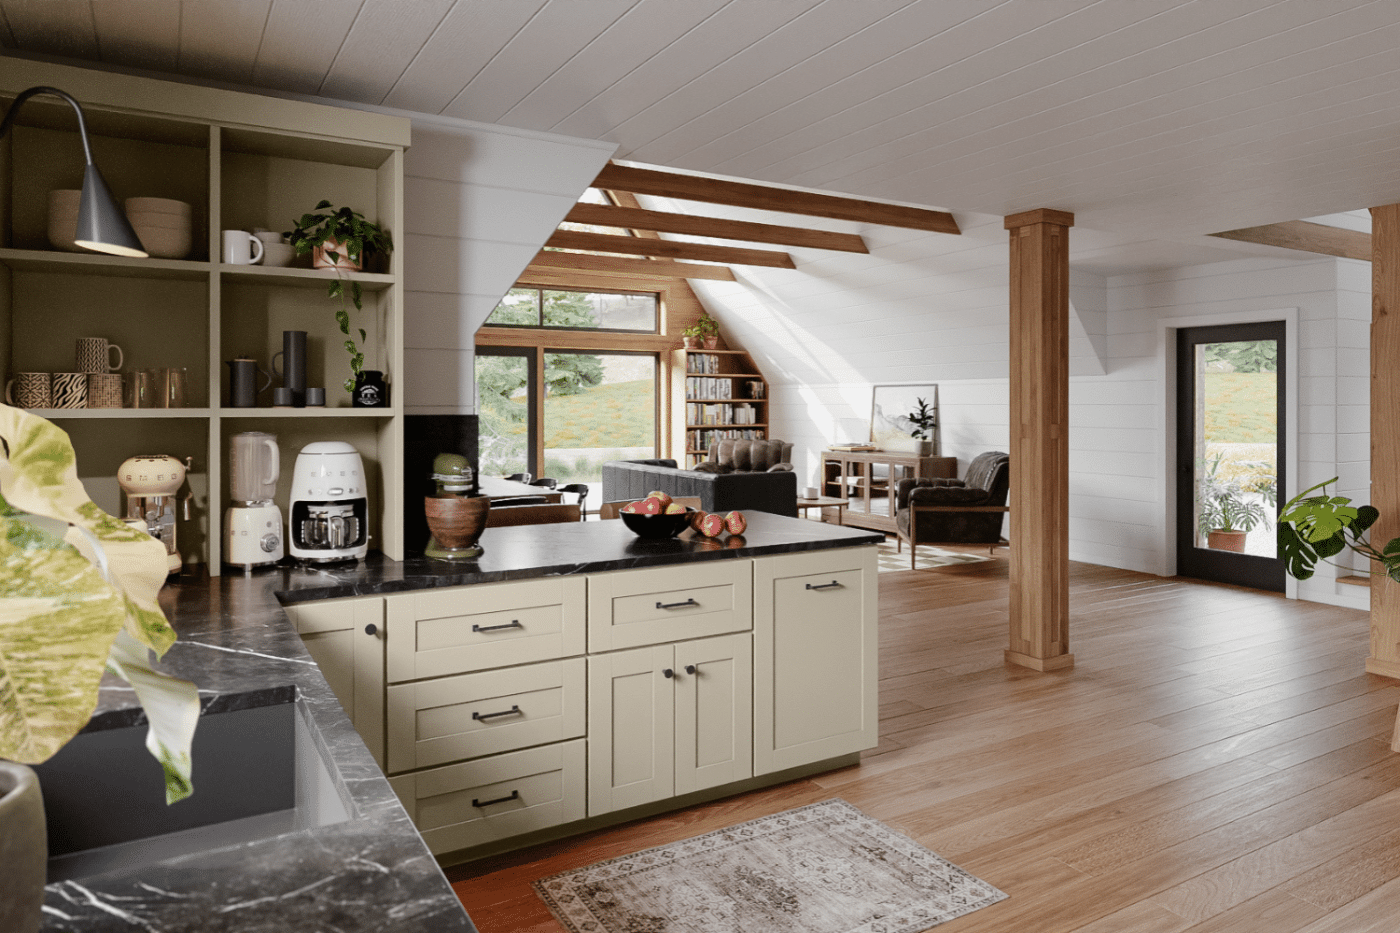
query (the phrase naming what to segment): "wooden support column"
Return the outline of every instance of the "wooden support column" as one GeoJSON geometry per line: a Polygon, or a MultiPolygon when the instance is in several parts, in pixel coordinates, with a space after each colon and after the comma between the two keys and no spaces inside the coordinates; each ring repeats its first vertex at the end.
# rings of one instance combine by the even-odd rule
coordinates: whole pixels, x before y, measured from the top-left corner
{"type": "Polygon", "coordinates": [[[1069,649],[1068,574],[1068,456],[1067,452],[1069,292],[1068,232],[1075,218],[1070,213],[1042,208],[1004,218],[1010,237],[1010,646],[1004,654],[1007,661],[1039,671],[1063,669],[1074,665],[1069,649]]]}
{"type": "MultiPolygon", "coordinates": [[[[1370,335],[1370,441],[1371,483],[1370,502],[1380,511],[1380,517],[1369,531],[1370,540],[1380,546],[1400,534],[1400,475],[1396,468],[1400,461],[1400,203],[1372,208],[1372,319],[1370,335]]],[[[1383,573],[1372,576],[1370,592],[1370,654],[1365,664],[1368,672],[1400,678],[1400,587],[1383,573]]]]}

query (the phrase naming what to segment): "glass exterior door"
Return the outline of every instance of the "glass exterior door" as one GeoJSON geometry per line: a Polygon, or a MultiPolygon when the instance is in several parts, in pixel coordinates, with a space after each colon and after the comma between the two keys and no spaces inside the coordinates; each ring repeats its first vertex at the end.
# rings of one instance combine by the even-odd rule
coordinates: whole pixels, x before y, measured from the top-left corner
{"type": "Polygon", "coordinates": [[[657,357],[653,354],[637,353],[558,351],[545,352],[544,445],[543,475],[554,478],[561,484],[584,483],[599,491],[591,501],[600,501],[602,464],[614,460],[647,459],[656,457],[657,357]]]}
{"type": "Polygon", "coordinates": [[[533,386],[534,350],[503,348],[478,348],[475,360],[475,375],[478,403],[479,468],[482,475],[503,476],[524,472],[534,473],[536,447],[533,386]]]}
{"type": "Polygon", "coordinates": [[[1178,330],[1177,497],[1178,574],[1282,592],[1285,571],[1276,550],[1276,521],[1284,474],[1284,325],[1280,322],[1178,330]]]}

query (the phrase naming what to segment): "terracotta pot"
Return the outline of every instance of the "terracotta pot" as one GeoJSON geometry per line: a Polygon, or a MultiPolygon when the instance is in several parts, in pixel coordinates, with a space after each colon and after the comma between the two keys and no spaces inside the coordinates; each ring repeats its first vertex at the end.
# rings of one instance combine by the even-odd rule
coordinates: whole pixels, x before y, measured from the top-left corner
{"type": "Polygon", "coordinates": [[[47,843],[44,811],[38,778],[32,768],[0,759],[0,867],[0,929],[12,933],[37,933],[41,924],[47,857],[47,843]]]}
{"type": "Polygon", "coordinates": [[[716,349],[718,341],[718,336],[707,336],[702,338],[704,349],[716,349]]]}
{"type": "Polygon", "coordinates": [[[1208,548],[1241,553],[1245,552],[1246,531],[1238,531],[1213,530],[1208,533],[1208,548]]]}
{"type": "Polygon", "coordinates": [[[700,349],[702,345],[702,338],[685,336],[683,338],[683,344],[686,349],[700,349]]]}
{"type": "MultiPolygon", "coordinates": [[[[425,513],[428,525],[434,539],[441,548],[453,551],[471,551],[484,531],[490,508],[490,499],[486,497],[449,497],[425,497],[425,513]]],[[[427,556],[444,556],[430,552],[427,556]]]]}
{"type": "Polygon", "coordinates": [[[353,271],[358,271],[362,269],[361,257],[349,257],[341,249],[337,241],[328,239],[322,246],[314,247],[312,254],[312,262],[313,268],[321,269],[328,268],[336,268],[353,271]],[[339,257],[334,263],[325,255],[326,250],[332,250],[338,253],[339,257]]]}

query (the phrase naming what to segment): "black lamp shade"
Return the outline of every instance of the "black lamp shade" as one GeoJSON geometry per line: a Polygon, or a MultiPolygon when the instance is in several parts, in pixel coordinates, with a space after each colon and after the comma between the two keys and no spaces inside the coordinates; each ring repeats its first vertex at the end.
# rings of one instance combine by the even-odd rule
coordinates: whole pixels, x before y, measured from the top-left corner
{"type": "Polygon", "coordinates": [[[95,164],[90,163],[86,166],[77,222],[75,241],[76,245],[99,252],[129,257],[147,257],[148,253],[130,224],[125,214],[118,205],[95,164]]]}

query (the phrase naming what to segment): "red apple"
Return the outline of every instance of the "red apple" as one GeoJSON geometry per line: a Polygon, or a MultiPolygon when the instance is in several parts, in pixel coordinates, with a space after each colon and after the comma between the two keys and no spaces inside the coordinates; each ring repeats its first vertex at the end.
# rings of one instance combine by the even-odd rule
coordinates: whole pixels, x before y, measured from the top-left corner
{"type": "Polygon", "coordinates": [[[647,498],[633,504],[635,512],[645,515],[657,515],[662,513],[664,507],[660,500],[652,498],[647,498]]]}
{"type": "Polygon", "coordinates": [[[664,514],[684,514],[687,510],[687,506],[673,502],[671,504],[667,505],[664,511],[664,514]]]}
{"type": "Polygon", "coordinates": [[[708,515],[701,522],[699,531],[707,537],[716,538],[725,531],[725,521],[723,517],[713,513],[708,515]]]}
{"type": "Polygon", "coordinates": [[[740,511],[731,511],[725,517],[725,526],[730,534],[736,535],[740,535],[746,530],[747,524],[745,517],[740,511]]]}
{"type": "Polygon", "coordinates": [[[636,502],[632,502],[620,507],[619,512],[622,513],[635,513],[638,511],[637,507],[639,503],[636,502]]]}
{"type": "Polygon", "coordinates": [[[672,503],[672,497],[663,491],[655,490],[648,494],[647,499],[655,499],[659,501],[664,509],[672,503]]]}
{"type": "Polygon", "coordinates": [[[700,509],[696,509],[690,512],[688,522],[691,529],[700,533],[702,520],[707,516],[707,513],[700,509]]]}

